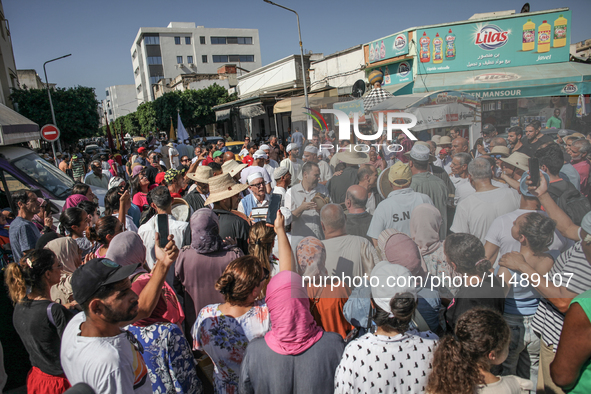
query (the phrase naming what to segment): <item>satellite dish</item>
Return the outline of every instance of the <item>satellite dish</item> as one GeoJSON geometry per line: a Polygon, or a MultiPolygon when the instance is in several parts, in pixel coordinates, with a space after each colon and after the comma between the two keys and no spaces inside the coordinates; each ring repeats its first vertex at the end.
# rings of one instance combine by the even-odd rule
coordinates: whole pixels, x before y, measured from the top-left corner
{"type": "Polygon", "coordinates": [[[521,11],[521,13],[526,13],[530,12],[530,5],[529,3],[525,3],[522,8],[521,11]]]}
{"type": "Polygon", "coordinates": [[[362,80],[357,80],[354,84],[352,88],[352,96],[358,98],[362,97],[365,92],[365,87],[366,89],[365,82],[362,80]]]}

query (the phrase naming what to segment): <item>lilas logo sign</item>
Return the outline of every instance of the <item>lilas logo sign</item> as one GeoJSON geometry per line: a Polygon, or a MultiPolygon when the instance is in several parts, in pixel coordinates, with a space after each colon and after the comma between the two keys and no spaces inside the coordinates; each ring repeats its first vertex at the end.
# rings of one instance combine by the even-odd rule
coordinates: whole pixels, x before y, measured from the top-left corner
{"type": "MultiPolygon", "coordinates": [[[[310,108],[304,108],[309,110],[307,124],[307,137],[310,141],[313,136],[313,132],[314,120],[321,129],[328,130],[327,122],[321,114],[332,114],[338,118],[338,140],[350,140],[351,122],[349,117],[345,112],[334,109],[322,109],[318,112],[310,108]]],[[[409,129],[413,127],[417,124],[417,119],[414,114],[399,112],[390,112],[386,114],[386,125],[387,141],[393,141],[393,131],[400,130],[411,140],[416,141],[417,139],[409,129]],[[409,119],[410,123],[395,123],[393,119],[409,119]]],[[[368,135],[362,134],[359,130],[359,112],[353,113],[353,130],[356,137],[365,141],[371,141],[378,140],[382,135],[384,131],[384,113],[379,112],[378,129],[376,133],[372,135],[368,135]]],[[[360,144],[366,146],[367,150],[365,148],[357,149],[357,145],[353,147],[356,151],[369,151],[368,145],[360,144]]],[[[400,145],[395,144],[390,146],[402,147],[400,145]]],[[[390,150],[392,152],[401,150],[390,150]]]]}
{"type": "Polygon", "coordinates": [[[508,41],[509,32],[502,29],[495,25],[486,25],[481,28],[476,34],[476,36],[474,44],[485,50],[495,50],[505,45],[508,41]]]}

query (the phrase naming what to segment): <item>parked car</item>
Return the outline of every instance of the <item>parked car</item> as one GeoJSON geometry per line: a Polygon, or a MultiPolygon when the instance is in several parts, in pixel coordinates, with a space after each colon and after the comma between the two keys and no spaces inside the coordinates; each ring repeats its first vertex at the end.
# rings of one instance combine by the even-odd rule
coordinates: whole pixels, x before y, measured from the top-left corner
{"type": "Polygon", "coordinates": [[[236,160],[241,161],[242,159],[239,154],[242,149],[243,144],[244,146],[244,141],[232,141],[234,142],[230,142],[226,143],[226,148],[227,146],[228,150],[235,154],[235,158],[236,160]]]}

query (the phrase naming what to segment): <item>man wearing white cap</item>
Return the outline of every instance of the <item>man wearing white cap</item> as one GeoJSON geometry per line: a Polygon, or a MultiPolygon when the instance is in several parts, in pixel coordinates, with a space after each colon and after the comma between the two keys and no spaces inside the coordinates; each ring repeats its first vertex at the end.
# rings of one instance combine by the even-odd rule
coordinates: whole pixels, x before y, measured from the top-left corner
{"type": "Polygon", "coordinates": [[[252,165],[242,170],[240,181],[243,184],[247,184],[247,180],[250,174],[259,173],[263,176],[265,184],[265,193],[270,194],[272,190],[271,185],[272,180],[268,172],[264,167],[265,161],[269,156],[262,150],[257,150],[253,155],[253,161],[252,165]]]}
{"type": "Polygon", "coordinates": [[[303,161],[298,158],[299,152],[299,145],[292,143],[286,147],[286,152],[288,153],[289,157],[281,161],[280,166],[287,168],[291,175],[291,187],[298,183],[298,178],[303,165],[303,161]]]}
{"type": "Polygon", "coordinates": [[[275,169],[279,167],[279,163],[271,158],[270,153],[272,148],[268,145],[264,144],[265,145],[261,145],[259,149],[265,152],[266,155],[268,156],[263,167],[268,173],[271,177],[272,181],[271,185],[273,189],[275,186],[275,181],[272,176],[273,174],[275,169]]]}
{"type": "MultiPolygon", "coordinates": [[[[317,164],[320,170],[320,179],[319,183],[325,185],[328,183],[333,174],[332,170],[327,162],[320,160],[318,160],[318,148],[313,145],[314,144],[310,144],[305,147],[303,157],[303,162],[311,162],[317,164]]],[[[299,178],[300,182],[302,177],[300,172],[299,178]]]]}
{"type": "Polygon", "coordinates": [[[291,182],[291,175],[286,167],[278,167],[274,172],[273,177],[276,184],[275,188],[273,190],[273,194],[278,194],[282,195],[281,206],[284,206],[285,201],[285,197],[287,190],[290,186],[291,182]]]}
{"type": "MultiPolygon", "coordinates": [[[[268,207],[270,200],[270,195],[265,192],[265,181],[261,172],[255,172],[257,173],[252,173],[246,178],[249,186],[250,194],[249,194],[239,202],[238,211],[244,214],[248,217],[250,217],[254,208],[268,207]]],[[[252,221],[256,223],[262,220],[261,218],[252,218],[252,221]]]]}

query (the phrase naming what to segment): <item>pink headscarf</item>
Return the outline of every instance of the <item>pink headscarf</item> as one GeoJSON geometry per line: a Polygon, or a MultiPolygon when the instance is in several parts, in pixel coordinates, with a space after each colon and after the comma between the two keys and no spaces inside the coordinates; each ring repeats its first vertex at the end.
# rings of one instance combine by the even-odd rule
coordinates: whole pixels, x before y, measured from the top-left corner
{"type": "Polygon", "coordinates": [[[69,208],[77,207],[78,204],[82,201],[88,201],[87,197],[83,195],[79,194],[75,194],[70,196],[66,199],[65,204],[63,208],[63,210],[65,210],[69,208]]]}
{"type": "Polygon", "coordinates": [[[431,204],[420,204],[411,212],[410,229],[411,237],[419,248],[421,255],[423,256],[431,254],[437,250],[442,244],[439,237],[439,230],[442,224],[442,219],[441,214],[437,208],[431,204]]]}
{"type": "Polygon", "coordinates": [[[307,291],[302,285],[302,277],[291,271],[282,271],[274,276],[270,281],[267,287],[266,300],[272,324],[272,329],[265,336],[266,343],[273,351],[282,355],[299,355],[320,340],[323,334],[322,328],[318,327],[310,311],[310,306],[307,291]]]}

